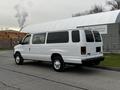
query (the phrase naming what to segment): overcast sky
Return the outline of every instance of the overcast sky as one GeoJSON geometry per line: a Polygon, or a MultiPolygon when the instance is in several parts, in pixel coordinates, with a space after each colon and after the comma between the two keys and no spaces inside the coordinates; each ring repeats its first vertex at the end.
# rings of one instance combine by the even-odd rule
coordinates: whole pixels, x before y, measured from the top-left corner
{"type": "Polygon", "coordinates": [[[18,26],[17,19],[15,17],[16,13],[17,13],[14,7],[16,7],[14,6],[21,2],[24,2],[24,6],[25,6],[28,13],[28,15],[27,20],[25,24],[31,24],[40,23],[44,22],[57,20],[66,18],[70,18],[72,15],[73,14],[80,12],[82,12],[86,10],[88,10],[93,6],[96,4],[99,5],[104,5],[106,1],[107,0],[0,0],[1,1],[0,4],[0,26],[7,26],[14,27],[18,26]]]}

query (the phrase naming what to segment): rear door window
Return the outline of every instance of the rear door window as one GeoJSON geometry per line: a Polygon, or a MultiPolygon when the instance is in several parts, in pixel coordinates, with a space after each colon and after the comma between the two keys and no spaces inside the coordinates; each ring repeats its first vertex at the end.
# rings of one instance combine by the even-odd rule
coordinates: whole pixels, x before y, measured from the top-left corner
{"type": "Polygon", "coordinates": [[[72,31],[72,41],[75,42],[79,42],[80,41],[80,37],[79,30],[76,30],[72,31]]]}
{"type": "Polygon", "coordinates": [[[97,31],[93,31],[94,36],[95,38],[95,42],[101,42],[101,38],[99,32],[97,31]]]}
{"type": "Polygon", "coordinates": [[[94,38],[92,32],[89,30],[85,30],[86,41],[89,42],[94,42],[94,38]]]}

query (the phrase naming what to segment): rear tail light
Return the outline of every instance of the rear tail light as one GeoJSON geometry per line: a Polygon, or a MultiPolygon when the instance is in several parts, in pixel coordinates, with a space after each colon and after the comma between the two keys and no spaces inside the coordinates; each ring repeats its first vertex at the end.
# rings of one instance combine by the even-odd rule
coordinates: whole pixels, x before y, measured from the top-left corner
{"type": "Polygon", "coordinates": [[[96,47],[96,52],[101,52],[101,47],[96,47]]]}
{"type": "Polygon", "coordinates": [[[85,47],[81,47],[81,55],[85,55],[86,53],[86,47],[84,46],[85,47]]]}

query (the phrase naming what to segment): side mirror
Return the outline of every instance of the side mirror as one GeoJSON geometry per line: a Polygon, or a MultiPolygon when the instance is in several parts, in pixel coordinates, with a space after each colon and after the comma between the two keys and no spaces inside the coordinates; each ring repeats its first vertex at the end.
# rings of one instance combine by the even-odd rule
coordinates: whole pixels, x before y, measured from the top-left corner
{"type": "Polygon", "coordinates": [[[19,44],[22,44],[22,41],[21,40],[16,42],[19,44]]]}

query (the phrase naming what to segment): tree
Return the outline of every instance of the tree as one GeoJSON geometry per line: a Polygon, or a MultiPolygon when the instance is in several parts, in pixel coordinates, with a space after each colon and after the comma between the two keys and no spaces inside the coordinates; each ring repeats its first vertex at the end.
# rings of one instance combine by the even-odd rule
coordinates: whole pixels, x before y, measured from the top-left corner
{"type": "Polygon", "coordinates": [[[86,15],[90,14],[90,12],[88,11],[84,11],[84,12],[73,14],[72,17],[76,17],[86,15]]]}
{"type": "Polygon", "coordinates": [[[80,13],[77,13],[73,15],[71,16],[74,17],[85,15],[91,14],[98,13],[105,11],[110,11],[119,9],[119,6],[120,2],[119,2],[115,0],[107,0],[105,6],[96,5],[95,4],[91,10],[80,13]],[[108,8],[108,10],[105,9],[108,8]]]}
{"type": "Polygon", "coordinates": [[[92,10],[91,9],[89,13],[91,14],[96,13],[103,12],[103,10],[102,6],[95,5],[92,10]]]}
{"type": "Polygon", "coordinates": [[[119,7],[118,6],[118,2],[114,0],[108,0],[107,2],[106,0],[106,5],[112,6],[111,7],[111,11],[114,10],[118,9],[119,7]]]}
{"type": "Polygon", "coordinates": [[[102,6],[95,5],[91,10],[82,12],[81,13],[77,13],[71,16],[74,17],[81,16],[91,14],[102,12],[103,12],[103,10],[102,6]]]}

